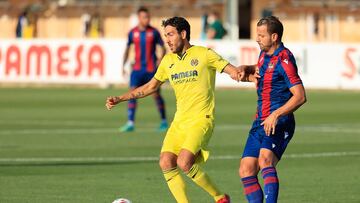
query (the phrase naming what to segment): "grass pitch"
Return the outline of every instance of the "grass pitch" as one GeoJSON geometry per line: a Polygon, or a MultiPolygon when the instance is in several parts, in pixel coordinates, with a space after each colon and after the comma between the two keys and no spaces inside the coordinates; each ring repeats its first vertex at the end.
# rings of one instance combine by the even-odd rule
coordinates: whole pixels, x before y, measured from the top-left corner
{"type": "MultiPolygon", "coordinates": [[[[139,101],[137,114],[136,132],[121,135],[116,129],[126,122],[126,103],[109,112],[105,110],[104,103],[106,96],[121,94],[126,89],[81,89],[59,88],[46,89],[28,88],[1,88],[0,93],[0,203],[33,202],[37,203],[58,202],[111,202],[115,199],[122,197],[130,199],[135,203],[165,203],[174,202],[161,173],[157,161],[164,133],[157,132],[159,117],[152,98],[147,98],[139,101]]],[[[278,167],[280,182],[280,193],[279,202],[288,203],[310,203],[360,202],[360,109],[359,105],[360,93],[347,91],[308,91],[308,103],[296,112],[297,126],[295,135],[278,167]]],[[[254,90],[230,90],[218,89],[216,93],[216,126],[210,145],[212,159],[205,165],[205,169],[222,190],[231,195],[234,203],[245,201],[237,172],[240,158],[256,108],[256,95],[254,90]]],[[[185,177],[187,183],[190,200],[197,203],[214,202],[207,194],[185,177]]],[[[170,121],[175,111],[175,99],[171,90],[164,89],[163,94],[166,100],[167,114],[170,121]]]]}

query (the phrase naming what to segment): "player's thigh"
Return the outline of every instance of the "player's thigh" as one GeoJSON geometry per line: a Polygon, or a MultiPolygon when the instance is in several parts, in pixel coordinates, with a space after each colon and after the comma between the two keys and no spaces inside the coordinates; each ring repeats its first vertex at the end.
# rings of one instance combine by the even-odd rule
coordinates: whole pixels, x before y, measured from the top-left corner
{"type": "Polygon", "coordinates": [[[163,141],[162,150],[161,148],[161,153],[166,152],[170,152],[176,155],[179,155],[180,151],[185,140],[185,136],[179,127],[179,123],[177,121],[173,121],[170,126],[163,141]]]}
{"type": "Polygon", "coordinates": [[[258,158],[254,157],[244,157],[240,160],[239,175],[242,178],[251,176],[255,176],[257,175],[259,171],[258,158]]]}
{"type": "Polygon", "coordinates": [[[130,87],[134,88],[139,87],[147,83],[148,82],[147,79],[146,73],[144,73],[140,71],[133,71],[130,76],[130,87]]]}
{"type": "Polygon", "coordinates": [[[262,127],[254,122],[253,126],[252,127],[249,132],[248,136],[243,152],[242,158],[251,157],[258,158],[261,146],[261,139],[263,136],[260,131],[259,131],[262,127]]]}
{"type": "MultiPolygon", "coordinates": [[[[272,154],[276,156],[278,162],[280,160],[287,147],[293,136],[295,128],[295,123],[292,121],[288,121],[290,122],[285,122],[281,123],[276,126],[275,134],[268,136],[264,136],[261,145],[261,149],[266,149],[268,150],[263,150],[263,154],[262,157],[266,159],[266,156],[271,156],[272,154]]],[[[264,161],[268,162],[268,160],[261,160],[264,161]]]]}
{"type": "Polygon", "coordinates": [[[186,137],[181,149],[185,149],[191,152],[195,155],[199,162],[204,162],[208,159],[209,153],[207,149],[208,144],[213,132],[214,126],[213,120],[209,118],[199,118],[201,119],[196,119],[191,122],[188,127],[184,129],[184,132],[186,137]]]}

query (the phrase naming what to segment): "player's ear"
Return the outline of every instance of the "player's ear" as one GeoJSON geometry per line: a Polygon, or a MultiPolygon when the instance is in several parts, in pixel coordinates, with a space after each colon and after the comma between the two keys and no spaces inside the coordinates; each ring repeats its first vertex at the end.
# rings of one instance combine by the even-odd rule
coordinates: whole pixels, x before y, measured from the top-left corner
{"type": "Polygon", "coordinates": [[[271,38],[272,42],[276,42],[278,39],[278,34],[277,33],[273,33],[272,35],[271,33],[271,38]]]}
{"type": "Polygon", "coordinates": [[[186,39],[187,32],[185,30],[181,31],[180,35],[181,33],[181,38],[184,39],[186,39]]]}

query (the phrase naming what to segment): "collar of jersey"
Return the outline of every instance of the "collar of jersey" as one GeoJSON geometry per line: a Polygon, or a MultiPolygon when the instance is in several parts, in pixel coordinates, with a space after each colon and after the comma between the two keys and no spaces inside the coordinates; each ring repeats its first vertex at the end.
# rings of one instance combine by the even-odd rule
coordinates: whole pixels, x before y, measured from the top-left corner
{"type": "Polygon", "coordinates": [[[178,59],[180,60],[184,60],[187,55],[189,50],[193,47],[195,46],[193,45],[191,45],[181,56],[177,54],[176,54],[178,59]]]}
{"type": "Polygon", "coordinates": [[[281,42],[278,48],[276,49],[272,55],[269,55],[265,54],[265,57],[270,57],[271,58],[273,56],[277,56],[284,48],[284,46],[282,42],[281,42]]]}

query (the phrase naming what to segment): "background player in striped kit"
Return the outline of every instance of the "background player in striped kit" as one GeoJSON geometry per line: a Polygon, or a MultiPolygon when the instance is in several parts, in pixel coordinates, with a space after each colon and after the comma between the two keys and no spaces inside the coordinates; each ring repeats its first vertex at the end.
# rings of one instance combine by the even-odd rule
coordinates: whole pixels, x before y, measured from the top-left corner
{"type": "MultiPolygon", "coordinates": [[[[134,89],[143,85],[150,81],[153,77],[160,61],[165,54],[165,47],[158,30],[150,25],[150,13],[146,8],[142,7],[137,10],[139,24],[128,33],[128,40],[124,55],[123,68],[123,75],[127,75],[124,67],[128,59],[130,47],[131,44],[134,44],[135,52],[135,62],[132,66],[132,70],[130,76],[130,89],[134,89]],[[160,45],[161,49],[161,53],[160,57],[156,57],[156,45],[160,45]]],[[[168,128],[168,124],[166,118],[165,105],[164,100],[160,93],[160,89],[153,94],[161,118],[161,122],[159,128],[160,131],[164,131],[168,128]]],[[[120,132],[129,132],[134,130],[135,115],[137,104],[136,99],[131,99],[128,103],[128,122],[124,126],[120,128],[120,132]]]]}

